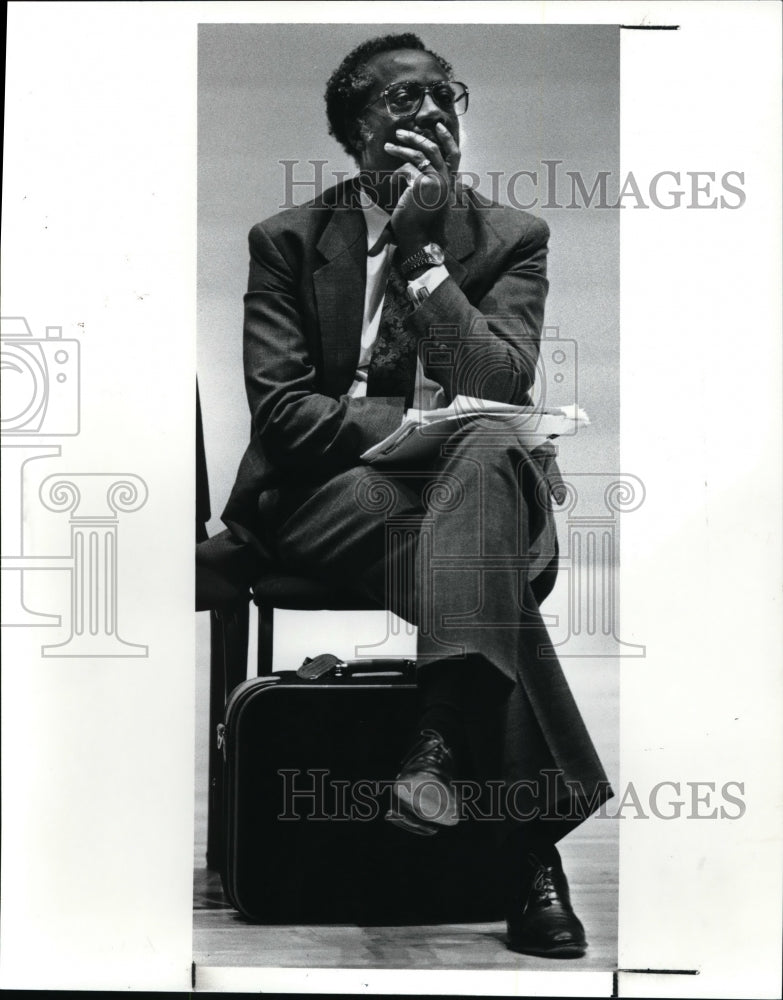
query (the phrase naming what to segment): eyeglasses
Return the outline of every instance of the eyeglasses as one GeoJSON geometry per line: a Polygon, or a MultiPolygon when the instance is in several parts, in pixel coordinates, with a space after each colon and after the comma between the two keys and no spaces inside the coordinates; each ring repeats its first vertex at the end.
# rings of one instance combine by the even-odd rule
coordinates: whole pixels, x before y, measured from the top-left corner
{"type": "Polygon", "coordinates": [[[363,111],[383,100],[390,115],[395,118],[411,117],[417,114],[422,105],[425,95],[430,95],[437,106],[442,110],[459,116],[464,114],[468,108],[469,91],[464,83],[453,81],[440,81],[427,87],[417,81],[403,81],[389,85],[377,99],[366,106],[363,111]]]}

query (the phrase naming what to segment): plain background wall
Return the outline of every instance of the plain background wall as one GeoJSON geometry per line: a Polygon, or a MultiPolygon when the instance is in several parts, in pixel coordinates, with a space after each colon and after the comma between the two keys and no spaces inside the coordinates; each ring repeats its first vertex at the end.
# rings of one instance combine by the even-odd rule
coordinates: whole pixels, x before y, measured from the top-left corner
{"type": "MultiPolygon", "coordinates": [[[[198,367],[213,511],[210,534],[222,529],[219,519],[249,434],[249,418],[242,373],[242,301],[247,279],[247,233],[253,224],[275,213],[285,200],[283,160],[298,160],[295,178],[312,178],[308,160],[325,160],[325,187],[332,171],[355,172],[355,166],[327,131],[323,94],[328,77],[353,46],[374,35],[409,30],[403,25],[211,24],[199,29],[199,114],[198,367]]],[[[561,160],[558,199],[564,206],[571,200],[566,170],[580,170],[589,190],[599,169],[619,175],[619,30],[616,26],[420,25],[412,27],[426,45],[452,62],[456,76],[470,87],[470,109],[464,118],[462,170],[480,174],[479,192],[492,193],[488,171],[539,171],[540,205],[547,199],[542,160],[561,160]]],[[[577,340],[579,399],[594,424],[576,439],[561,439],[560,452],[563,471],[618,471],[619,405],[619,212],[595,208],[539,208],[531,210],[547,219],[552,231],[549,262],[550,290],[545,324],[560,328],[560,337],[577,340]]],[[[536,194],[529,181],[520,181],[516,192],[520,202],[531,202],[536,194]]],[[[312,197],[312,189],[300,188],[293,195],[297,204],[312,197]]],[[[560,401],[549,385],[551,402],[560,401]]]]}

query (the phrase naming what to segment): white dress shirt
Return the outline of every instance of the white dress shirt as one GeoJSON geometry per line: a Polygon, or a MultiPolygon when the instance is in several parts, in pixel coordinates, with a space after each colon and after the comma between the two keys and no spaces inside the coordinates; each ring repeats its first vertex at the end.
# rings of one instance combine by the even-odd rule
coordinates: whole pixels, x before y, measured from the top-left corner
{"type": "MultiPolygon", "coordinates": [[[[368,257],[360,353],[355,379],[347,394],[352,397],[364,397],[367,392],[367,375],[372,351],[378,332],[392,255],[397,246],[389,241],[376,256],[370,256],[369,252],[378,242],[391,217],[364,192],[360,191],[359,197],[366,225],[368,257]]],[[[412,407],[421,410],[433,409],[446,404],[445,395],[441,386],[425,376],[421,361],[417,359],[417,368],[412,407]]],[[[430,294],[449,276],[446,267],[441,265],[429,269],[421,276],[408,282],[409,289],[417,290],[425,287],[430,294]]]]}

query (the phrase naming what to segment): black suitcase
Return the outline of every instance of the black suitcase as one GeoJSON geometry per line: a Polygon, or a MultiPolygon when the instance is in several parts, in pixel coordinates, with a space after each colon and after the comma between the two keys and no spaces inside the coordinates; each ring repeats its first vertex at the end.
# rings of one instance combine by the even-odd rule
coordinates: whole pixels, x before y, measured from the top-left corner
{"type": "Polygon", "coordinates": [[[416,692],[411,661],[355,661],[342,664],[333,657],[327,675],[306,678],[291,670],[247,681],[232,691],[217,738],[223,754],[223,841],[221,873],[225,892],[232,905],[251,921],[270,923],[352,923],[393,925],[438,922],[495,921],[503,918],[502,879],[497,862],[498,821],[469,818],[426,838],[395,827],[384,818],[391,803],[390,788],[401,761],[416,734],[416,692]]]}

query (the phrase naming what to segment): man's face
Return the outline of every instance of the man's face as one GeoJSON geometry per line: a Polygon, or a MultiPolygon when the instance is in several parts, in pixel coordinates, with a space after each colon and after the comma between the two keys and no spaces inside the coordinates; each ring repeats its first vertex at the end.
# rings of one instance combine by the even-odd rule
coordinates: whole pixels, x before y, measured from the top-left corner
{"type": "Polygon", "coordinates": [[[366,64],[375,81],[367,101],[368,107],[361,116],[364,147],[357,157],[361,170],[385,172],[393,171],[400,167],[402,160],[387,153],[384,147],[384,143],[402,144],[396,135],[397,128],[418,131],[440,145],[434,126],[440,121],[448,129],[455,141],[459,143],[459,128],[456,113],[442,110],[433,100],[431,94],[426,94],[418,113],[406,118],[395,118],[388,111],[381,94],[389,85],[411,80],[426,86],[448,80],[448,76],[434,57],[422,51],[403,49],[382,53],[372,57],[366,64]]]}

